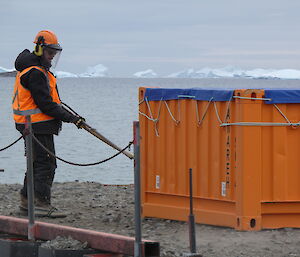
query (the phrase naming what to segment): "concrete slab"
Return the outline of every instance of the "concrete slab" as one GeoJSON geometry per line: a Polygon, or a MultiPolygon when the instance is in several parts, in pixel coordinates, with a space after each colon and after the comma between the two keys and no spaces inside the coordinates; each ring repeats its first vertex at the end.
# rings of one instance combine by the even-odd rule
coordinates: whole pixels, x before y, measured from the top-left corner
{"type": "Polygon", "coordinates": [[[121,257],[125,256],[121,254],[107,253],[101,253],[97,254],[91,254],[85,255],[82,257],[121,257]]]}
{"type": "Polygon", "coordinates": [[[0,240],[0,247],[1,257],[38,257],[38,248],[40,243],[36,242],[27,241],[26,239],[18,238],[3,238],[1,239],[0,240]]]}
{"type": "Polygon", "coordinates": [[[87,254],[90,254],[100,252],[93,249],[75,250],[57,249],[52,249],[41,247],[39,247],[38,252],[38,257],[82,257],[87,254]]]}

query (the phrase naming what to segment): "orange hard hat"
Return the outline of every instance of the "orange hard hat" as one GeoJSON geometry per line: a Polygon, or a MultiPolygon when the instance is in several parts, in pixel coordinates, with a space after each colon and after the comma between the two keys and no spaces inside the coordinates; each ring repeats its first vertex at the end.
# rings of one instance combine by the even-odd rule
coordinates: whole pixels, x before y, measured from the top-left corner
{"type": "Polygon", "coordinates": [[[43,30],[39,32],[38,33],[35,38],[34,43],[38,44],[39,45],[55,49],[61,51],[62,49],[62,48],[58,42],[58,40],[54,32],[53,32],[49,30],[43,30]]]}

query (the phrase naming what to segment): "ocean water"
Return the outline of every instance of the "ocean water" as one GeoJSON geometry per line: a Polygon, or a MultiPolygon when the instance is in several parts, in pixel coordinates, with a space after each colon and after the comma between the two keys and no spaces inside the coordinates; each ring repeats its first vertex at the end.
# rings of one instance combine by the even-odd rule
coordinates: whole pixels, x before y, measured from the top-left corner
{"type": "MultiPolygon", "coordinates": [[[[229,79],[158,79],[110,78],[65,78],[57,80],[62,101],[68,104],[82,116],[86,118],[86,122],[123,149],[132,139],[132,122],[138,119],[138,87],[143,86],[177,88],[188,88],[192,87],[217,88],[300,88],[300,80],[278,80],[233,78],[229,79]]],[[[75,125],[64,123],[63,128],[59,136],[55,136],[56,154],[60,157],[76,163],[90,163],[106,159],[117,152],[82,129],[77,129],[75,125]]],[[[56,172],[55,181],[62,182],[78,180],[83,181],[94,181],[109,184],[128,184],[133,183],[133,162],[124,155],[120,155],[105,163],[96,166],[84,167],[72,166],[59,161],[56,172]]],[[[0,77],[0,148],[5,147],[21,135],[16,131],[11,113],[11,97],[15,78],[6,78],[0,77]]],[[[0,167],[6,171],[0,174],[0,183],[22,183],[26,166],[26,160],[24,156],[24,143],[20,140],[17,144],[5,151],[0,152],[0,167]]]]}

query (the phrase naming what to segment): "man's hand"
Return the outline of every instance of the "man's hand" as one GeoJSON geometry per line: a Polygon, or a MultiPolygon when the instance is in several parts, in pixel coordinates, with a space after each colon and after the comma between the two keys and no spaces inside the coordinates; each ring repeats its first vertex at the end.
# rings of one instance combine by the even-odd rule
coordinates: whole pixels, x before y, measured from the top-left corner
{"type": "Polygon", "coordinates": [[[77,116],[77,118],[73,123],[78,127],[76,128],[81,129],[83,126],[85,122],[85,119],[83,117],[77,116]]]}

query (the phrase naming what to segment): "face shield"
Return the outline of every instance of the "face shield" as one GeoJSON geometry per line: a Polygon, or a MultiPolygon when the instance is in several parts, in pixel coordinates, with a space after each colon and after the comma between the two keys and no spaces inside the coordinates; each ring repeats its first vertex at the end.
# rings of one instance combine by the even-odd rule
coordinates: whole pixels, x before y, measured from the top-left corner
{"type": "Polygon", "coordinates": [[[56,67],[60,58],[61,52],[62,52],[62,48],[60,46],[58,47],[53,47],[50,45],[48,45],[43,47],[43,57],[46,62],[47,63],[48,63],[51,70],[55,70],[56,67]]]}

